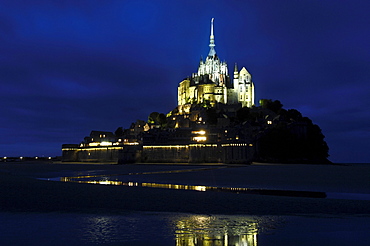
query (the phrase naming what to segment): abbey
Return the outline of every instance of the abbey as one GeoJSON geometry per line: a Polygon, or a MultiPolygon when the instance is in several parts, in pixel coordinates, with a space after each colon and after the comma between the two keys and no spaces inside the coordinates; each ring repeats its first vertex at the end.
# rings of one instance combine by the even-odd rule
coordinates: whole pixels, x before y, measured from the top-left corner
{"type": "Polygon", "coordinates": [[[127,129],[120,127],[114,132],[94,131],[79,144],[62,144],[62,161],[133,163],[235,163],[246,164],[254,161],[263,162],[294,163],[328,163],[328,148],[320,128],[307,117],[303,117],[299,111],[292,109],[282,109],[283,105],[278,100],[260,99],[260,106],[255,105],[254,85],[251,74],[244,67],[239,71],[235,65],[233,79],[229,76],[227,62],[221,62],[215,50],[213,19],[211,19],[210,51],[205,60],[201,59],[197,72],[179,83],[178,90],[178,105],[166,115],[162,113],[152,112],[148,117],[148,121],[138,120],[127,129]]]}
{"type": "Polygon", "coordinates": [[[231,81],[228,71],[228,67],[226,62],[221,62],[215,50],[214,25],[214,20],[213,17],[211,21],[210,48],[206,61],[201,58],[197,73],[193,73],[190,77],[180,82],[178,88],[178,105],[180,106],[188,104],[208,104],[213,107],[216,103],[231,104],[236,104],[240,103],[242,107],[252,107],[255,103],[254,88],[254,84],[252,81],[252,76],[244,66],[239,72],[236,63],[234,69],[233,78],[231,81]]]}

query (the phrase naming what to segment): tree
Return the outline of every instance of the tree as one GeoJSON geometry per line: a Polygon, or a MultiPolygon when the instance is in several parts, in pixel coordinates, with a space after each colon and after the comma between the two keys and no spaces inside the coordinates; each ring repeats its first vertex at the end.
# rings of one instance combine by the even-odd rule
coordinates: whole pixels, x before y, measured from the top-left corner
{"type": "Polygon", "coordinates": [[[152,112],[148,117],[148,123],[155,124],[159,114],[158,112],[152,112]]]}
{"type": "Polygon", "coordinates": [[[116,131],[115,132],[115,136],[118,137],[122,137],[124,135],[124,131],[122,127],[118,127],[116,131]]]}
{"type": "Polygon", "coordinates": [[[324,140],[325,136],[323,135],[321,130],[319,126],[315,124],[312,124],[308,126],[307,133],[307,137],[305,149],[306,149],[306,155],[308,159],[314,160],[318,160],[325,159],[329,156],[328,152],[329,148],[327,144],[324,140]]]}
{"type": "Polygon", "coordinates": [[[300,121],[302,119],[302,115],[298,110],[294,109],[291,109],[287,110],[287,117],[288,119],[286,120],[300,121]]]}
{"type": "Polygon", "coordinates": [[[218,114],[215,108],[207,108],[206,112],[207,118],[207,123],[211,125],[216,125],[217,123],[218,114]]]}
{"type": "Polygon", "coordinates": [[[156,112],[152,112],[148,117],[148,123],[153,124],[159,125],[163,128],[164,127],[166,127],[167,123],[167,118],[165,114],[156,112]]]}
{"type": "Polygon", "coordinates": [[[281,123],[273,128],[267,130],[264,134],[259,140],[259,154],[261,158],[268,161],[281,162],[285,162],[291,159],[296,157],[295,154],[297,153],[295,149],[296,145],[296,139],[294,135],[288,130],[285,123],[281,123]]]}
{"type": "Polygon", "coordinates": [[[156,119],[156,123],[158,123],[162,128],[166,126],[167,122],[167,120],[166,116],[162,113],[161,113],[159,114],[158,114],[156,119]]]}
{"type": "MultiPolygon", "coordinates": [[[[327,144],[324,140],[324,136],[318,126],[312,123],[312,120],[306,117],[302,117],[302,115],[297,109],[291,109],[287,110],[280,108],[279,110],[279,119],[277,124],[272,125],[272,127],[266,128],[262,131],[258,137],[258,141],[257,156],[265,161],[282,162],[288,162],[323,163],[328,162],[327,158],[329,149],[327,144]]],[[[271,110],[276,110],[280,107],[281,103],[277,101],[265,100],[264,108],[268,108],[271,110]]]]}
{"type": "Polygon", "coordinates": [[[269,109],[276,113],[279,113],[280,109],[282,109],[283,105],[279,100],[272,101],[271,99],[261,99],[260,102],[261,107],[264,108],[269,109]]]}
{"type": "Polygon", "coordinates": [[[236,113],[236,116],[239,121],[240,122],[244,122],[250,119],[250,109],[248,107],[245,107],[238,109],[236,113]]]}

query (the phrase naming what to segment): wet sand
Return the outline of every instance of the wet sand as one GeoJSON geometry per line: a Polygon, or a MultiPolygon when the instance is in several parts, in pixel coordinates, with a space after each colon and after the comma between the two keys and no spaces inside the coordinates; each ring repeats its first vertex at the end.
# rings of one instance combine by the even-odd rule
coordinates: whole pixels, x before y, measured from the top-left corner
{"type": "Polygon", "coordinates": [[[370,216],[370,200],[364,200],[290,197],[265,195],[242,194],[219,192],[206,192],[136,187],[101,185],[58,182],[36,179],[91,173],[120,174],[129,181],[168,183],[199,185],[300,190],[330,192],[365,193],[370,195],[370,166],[362,165],[286,165],[278,164],[270,165],[264,164],[240,166],[204,165],[195,166],[187,165],[107,165],[32,163],[0,163],[0,211],[37,212],[123,213],[131,211],[179,212],[188,213],[211,214],[285,215],[313,214],[346,215],[361,215],[370,216]],[[183,169],[202,169],[197,171],[168,173],[157,173],[137,175],[126,175],[130,173],[138,173],[177,170],[183,169]]]}

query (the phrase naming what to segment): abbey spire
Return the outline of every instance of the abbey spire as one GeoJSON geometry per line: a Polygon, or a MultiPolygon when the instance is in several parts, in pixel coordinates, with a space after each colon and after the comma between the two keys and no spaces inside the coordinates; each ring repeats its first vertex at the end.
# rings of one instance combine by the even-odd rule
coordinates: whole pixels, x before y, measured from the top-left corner
{"type": "Polygon", "coordinates": [[[214,23],[214,18],[211,19],[210,41],[209,46],[210,50],[205,60],[201,57],[199,64],[197,73],[192,73],[192,75],[179,83],[178,90],[178,104],[181,108],[185,105],[198,104],[202,104],[214,106],[218,103],[227,104],[241,104],[242,107],[251,107],[254,103],[254,85],[251,79],[251,76],[245,68],[239,71],[236,63],[234,68],[233,79],[230,78],[226,61],[221,61],[215,50],[214,23]]]}
{"type": "Polygon", "coordinates": [[[210,50],[208,56],[212,56],[212,58],[215,54],[216,56],[216,52],[214,48],[215,47],[214,38],[214,18],[212,18],[211,21],[211,28],[210,41],[210,45],[209,43],[210,50]]]}

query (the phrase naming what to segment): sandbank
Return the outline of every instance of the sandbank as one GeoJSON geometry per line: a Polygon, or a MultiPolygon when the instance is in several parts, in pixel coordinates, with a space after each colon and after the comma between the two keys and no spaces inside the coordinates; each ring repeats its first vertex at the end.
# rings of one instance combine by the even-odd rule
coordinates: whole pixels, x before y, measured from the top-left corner
{"type": "Polygon", "coordinates": [[[96,213],[124,213],[132,211],[146,211],[215,214],[276,215],[325,214],[336,215],[340,214],[370,216],[370,200],[364,200],[292,197],[265,195],[242,194],[219,192],[207,192],[137,187],[85,184],[39,180],[35,178],[49,178],[67,175],[92,174],[103,173],[112,178],[117,174],[121,174],[120,178],[135,182],[149,182],[227,187],[238,187],[299,190],[331,192],[360,193],[370,194],[370,166],[364,165],[285,165],[281,164],[267,165],[263,164],[251,165],[157,165],[140,164],[124,165],[96,164],[92,165],[80,164],[35,163],[0,163],[0,211],[37,212],[73,212],[96,213]],[[162,173],[157,172],[192,168],[192,172],[162,173]],[[134,172],[137,175],[127,175],[134,172]],[[137,174],[146,172],[151,174],[137,174]]]}

